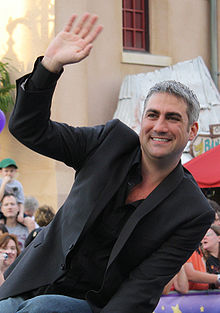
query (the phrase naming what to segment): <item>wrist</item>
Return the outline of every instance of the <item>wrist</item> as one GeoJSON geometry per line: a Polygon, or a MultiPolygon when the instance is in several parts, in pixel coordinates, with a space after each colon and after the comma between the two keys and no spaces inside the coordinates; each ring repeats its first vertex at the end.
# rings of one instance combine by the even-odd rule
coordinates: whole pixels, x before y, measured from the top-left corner
{"type": "Polygon", "coordinates": [[[52,58],[48,57],[49,56],[44,56],[41,62],[42,62],[42,65],[49,71],[55,73],[59,73],[62,69],[63,68],[62,64],[58,62],[52,58]]]}

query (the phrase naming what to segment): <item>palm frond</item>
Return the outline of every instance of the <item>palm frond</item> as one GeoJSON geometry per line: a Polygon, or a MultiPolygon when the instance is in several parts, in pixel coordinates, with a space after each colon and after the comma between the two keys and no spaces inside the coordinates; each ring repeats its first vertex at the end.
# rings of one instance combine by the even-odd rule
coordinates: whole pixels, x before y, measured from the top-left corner
{"type": "Polygon", "coordinates": [[[15,85],[11,84],[10,80],[9,71],[9,63],[6,63],[0,62],[0,109],[5,113],[11,111],[12,107],[13,107],[14,101],[13,97],[14,95],[13,91],[15,87],[15,85]]]}

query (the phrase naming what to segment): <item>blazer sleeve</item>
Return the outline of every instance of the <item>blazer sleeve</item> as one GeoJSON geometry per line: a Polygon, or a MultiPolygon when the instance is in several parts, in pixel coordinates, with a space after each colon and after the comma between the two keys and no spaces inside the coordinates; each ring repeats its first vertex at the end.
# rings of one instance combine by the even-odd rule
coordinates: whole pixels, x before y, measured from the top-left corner
{"type": "Polygon", "coordinates": [[[55,122],[50,119],[51,106],[52,98],[56,84],[49,88],[38,90],[26,90],[22,87],[24,83],[32,74],[20,78],[17,82],[17,94],[15,106],[9,121],[9,129],[16,139],[31,149],[41,154],[63,162],[77,170],[83,165],[88,155],[92,153],[118,121],[113,121],[106,124],[94,127],[75,127],[62,123],[55,122]]]}
{"type": "Polygon", "coordinates": [[[208,211],[184,225],[179,229],[153,253],[150,257],[146,258],[143,262],[130,273],[129,278],[124,281],[118,290],[113,296],[105,307],[101,311],[101,313],[144,313],[152,313],[156,306],[162,293],[164,287],[168,282],[180,269],[197,247],[198,243],[202,239],[213,220],[214,216],[212,211],[208,211]]]}

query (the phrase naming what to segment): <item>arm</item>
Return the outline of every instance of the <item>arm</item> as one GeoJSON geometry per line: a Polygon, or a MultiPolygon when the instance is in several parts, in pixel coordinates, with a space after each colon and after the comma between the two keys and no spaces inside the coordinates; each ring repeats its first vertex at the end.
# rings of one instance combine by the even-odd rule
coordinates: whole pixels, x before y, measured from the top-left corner
{"type": "Polygon", "coordinates": [[[89,14],[84,14],[77,24],[73,26],[77,15],[73,15],[69,22],[62,32],[57,35],[51,43],[46,52],[43,61],[43,66],[40,59],[36,62],[34,72],[21,78],[17,82],[17,94],[15,106],[9,121],[9,130],[18,140],[31,149],[39,153],[63,162],[72,167],[77,169],[86,152],[90,149],[86,145],[90,145],[91,138],[87,138],[88,130],[71,127],[63,123],[54,122],[50,120],[50,110],[54,89],[59,75],[55,73],[58,69],[60,70],[64,65],[78,62],[85,58],[89,53],[92,47],[92,43],[98,35],[102,29],[101,25],[94,27],[97,17],[89,14]],[[47,70],[54,71],[53,73],[47,70]]]}
{"type": "Polygon", "coordinates": [[[6,269],[6,267],[4,263],[5,263],[5,259],[4,255],[5,251],[4,250],[0,250],[0,286],[2,285],[5,280],[4,277],[4,272],[6,269]]]}
{"type": "Polygon", "coordinates": [[[192,263],[186,263],[185,265],[185,269],[188,280],[195,282],[202,283],[214,284],[218,285],[217,281],[218,275],[216,274],[212,274],[195,270],[192,263]]]}
{"type": "Polygon", "coordinates": [[[28,230],[29,233],[35,229],[36,228],[35,226],[35,222],[31,217],[27,216],[23,218],[23,220],[22,224],[26,226],[28,230]]]}
{"type": "Polygon", "coordinates": [[[5,191],[6,184],[10,182],[11,179],[10,176],[6,176],[2,179],[2,183],[0,187],[0,201],[1,201],[4,195],[5,191]]]}
{"type": "Polygon", "coordinates": [[[185,294],[189,291],[189,287],[188,278],[185,271],[185,266],[184,264],[181,268],[181,269],[178,274],[174,277],[174,286],[177,291],[183,294],[185,294]]]}
{"type": "Polygon", "coordinates": [[[2,272],[0,270],[0,287],[4,282],[5,280],[2,272]]]}
{"type": "Polygon", "coordinates": [[[175,290],[183,294],[186,294],[189,290],[189,285],[187,276],[185,272],[184,265],[183,265],[178,273],[170,280],[168,284],[164,287],[163,294],[166,295],[169,293],[172,286],[174,283],[174,286],[175,290]]]}
{"type": "Polygon", "coordinates": [[[18,203],[19,211],[19,213],[17,217],[17,221],[21,223],[24,223],[24,207],[23,203],[18,203]]]}
{"type": "Polygon", "coordinates": [[[24,223],[24,201],[25,199],[24,194],[23,187],[21,183],[17,181],[18,187],[17,198],[19,209],[19,213],[17,217],[18,222],[23,223],[24,223]]]}
{"type": "Polygon", "coordinates": [[[163,295],[167,295],[170,291],[171,288],[174,283],[174,280],[176,276],[172,278],[165,286],[162,293],[163,295]]]}

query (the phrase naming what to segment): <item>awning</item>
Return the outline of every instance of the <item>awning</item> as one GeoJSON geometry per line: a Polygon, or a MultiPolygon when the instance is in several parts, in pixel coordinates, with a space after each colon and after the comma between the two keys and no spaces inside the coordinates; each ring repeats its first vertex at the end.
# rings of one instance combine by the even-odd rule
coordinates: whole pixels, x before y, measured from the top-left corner
{"type": "Polygon", "coordinates": [[[193,176],[200,187],[201,188],[209,188],[220,187],[220,145],[217,146],[202,154],[194,158],[188,162],[184,164],[184,167],[190,171],[193,176]]]}

